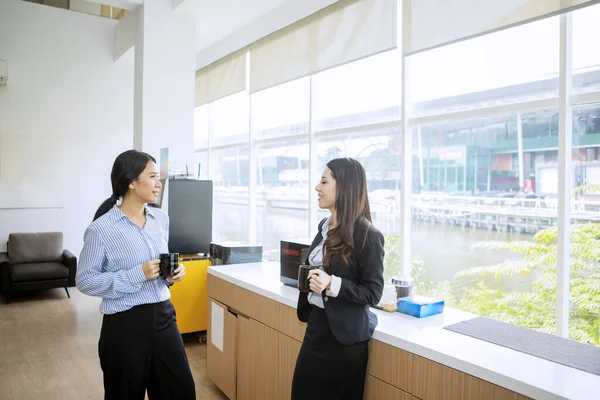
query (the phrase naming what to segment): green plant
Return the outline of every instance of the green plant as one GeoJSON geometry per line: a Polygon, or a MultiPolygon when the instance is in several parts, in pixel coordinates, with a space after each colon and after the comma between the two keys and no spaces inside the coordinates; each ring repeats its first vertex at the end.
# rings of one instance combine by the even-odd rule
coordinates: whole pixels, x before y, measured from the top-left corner
{"type": "MultiPolygon", "coordinates": [[[[385,252],[384,265],[384,278],[386,283],[390,281],[392,277],[397,275],[401,272],[399,269],[401,257],[400,249],[401,243],[400,235],[395,234],[385,235],[385,244],[384,248],[385,252]]],[[[426,266],[422,260],[413,260],[412,262],[411,275],[414,280],[414,289],[417,294],[428,295],[433,288],[433,284],[428,278],[430,268],[426,266]]]]}
{"type": "Polygon", "coordinates": [[[401,241],[400,236],[396,234],[387,234],[389,235],[384,235],[385,239],[384,252],[385,250],[384,265],[384,279],[386,283],[390,282],[392,277],[398,275],[401,257],[400,251],[401,241]]]}
{"type": "MultiPolygon", "coordinates": [[[[550,227],[538,232],[531,242],[522,241],[504,242],[489,241],[477,243],[473,248],[492,251],[507,250],[520,255],[520,260],[508,260],[495,265],[471,268],[456,273],[453,280],[433,284],[428,279],[429,268],[420,260],[412,260],[412,275],[415,280],[416,293],[444,299],[447,305],[480,315],[550,333],[555,333],[556,318],[557,252],[558,227],[550,227]],[[530,290],[524,291],[498,289],[509,287],[501,284],[510,282],[515,276],[529,278],[531,282],[530,290]]],[[[571,226],[570,277],[570,313],[569,338],[600,346],[600,223],[585,223],[571,226]]],[[[385,282],[399,272],[401,239],[397,234],[386,235],[385,282]]],[[[600,185],[586,185],[575,188],[572,193],[600,193],[600,185]]]]}
{"type": "Polygon", "coordinates": [[[421,260],[412,260],[412,277],[414,280],[414,290],[416,294],[425,295],[431,295],[434,288],[433,283],[428,277],[430,272],[430,268],[421,260]]]}
{"type": "MultiPolygon", "coordinates": [[[[534,237],[533,242],[480,242],[473,247],[490,251],[505,249],[521,255],[521,259],[516,261],[505,261],[496,265],[466,269],[455,274],[453,282],[455,289],[459,281],[463,288],[459,290],[455,307],[481,315],[550,333],[555,333],[557,244],[558,232],[557,227],[551,227],[538,232],[534,237]],[[532,291],[505,291],[489,287],[495,281],[504,281],[516,275],[532,277],[532,291]],[[465,285],[465,280],[470,280],[471,284],[465,285]]],[[[569,335],[572,339],[600,346],[600,264],[600,224],[586,223],[579,225],[573,225],[571,231],[570,321],[569,335]]]]}

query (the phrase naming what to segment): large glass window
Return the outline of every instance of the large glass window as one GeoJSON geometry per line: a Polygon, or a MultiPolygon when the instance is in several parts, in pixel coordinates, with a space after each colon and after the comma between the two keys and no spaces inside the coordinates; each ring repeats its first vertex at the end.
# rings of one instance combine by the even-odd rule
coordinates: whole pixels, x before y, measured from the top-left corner
{"type": "Polygon", "coordinates": [[[208,170],[208,153],[205,149],[205,151],[196,151],[194,154],[194,169],[190,173],[198,179],[206,180],[209,179],[208,170]]]}
{"type": "Polygon", "coordinates": [[[539,21],[460,42],[411,56],[411,71],[410,94],[413,105],[414,115],[418,116],[465,110],[538,99],[558,97],[559,39],[559,17],[553,17],[539,21]]]}
{"type": "Polygon", "coordinates": [[[313,104],[314,108],[313,123],[317,131],[382,122],[400,119],[401,81],[402,56],[400,50],[393,50],[328,70],[314,75],[313,80],[313,104]]]}
{"type": "Polygon", "coordinates": [[[254,138],[270,138],[283,137],[296,134],[308,134],[309,128],[310,86],[310,78],[306,77],[270,88],[259,92],[252,95],[252,127],[254,138]]]}
{"type": "MultiPolygon", "coordinates": [[[[325,137],[318,140],[318,167],[319,173],[326,168],[326,164],[332,159],[342,157],[349,157],[359,160],[365,169],[367,180],[367,187],[373,222],[376,227],[383,232],[391,232],[395,229],[399,229],[398,220],[396,216],[399,209],[400,195],[400,137],[397,127],[379,130],[366,129],[360,132],[338,136],[325,137]]],[[[319,218],[328,215],[329,211],[319,210],[319,218]]]]}
{"type": "Polygon", "coordinates": [[[600,144],[600,103],[588,106],[575,108],[573,112],[573,152],[572,173],[574,190],[571,209],[571,229],[570,314],[569,335],[573,339],[600,346],[600,330],[598,324],[600,320],[600,268],[597,257],[600,253],[600,164],[598,152],[600,144]]]}
{"type": "Polygon", "coordinates": [[[594,5],[573,12],[572,22],[573,24],[572,35],[573,49],[572,47],[573,88],[573,93],[584,93],[596,91],[600,91],[600,53],[597,49],[598,38],[600,37],[600,5],[594,5]]]}
{"type": "Polygon", "coordinates": [[[481,315],[551,333],[555,332],[556,237],[557,209],[557,143],[546,127],[551,126],[556,111],[522,114],[522,154],[519,154],[518,115],[511,115],[417,127],[413,129],[413,215],[412,244],[413,274],[419,291],[425,294],[443,296],[448,305],[481,315]]]}
{"type": "Polygon", "coordinates": [[[259,145],[258,159],[257,194],[258,215],[257,222],[257,241],[263,245],[263,258],[270,260],[279,260],[280,241],[284,239],[289,240],[308,238],[308,214],[309,188],[313,183],[309,181],[308,161],[309,157],[308,143],[306,140],[283,143],[274,145],[259,145]]]}
{"type": "MultiPolygon", "coordinates": [[[[412,126],[412,181],[403,185],[412,195],[412,228],[411,243],[412,273],[419,294],[444,297],[448,306],[546,332],[556,333],[556,275],[558,202],[559,114],[557,109],[531,111],[532,101],[558,98],[559,50],[559,17],[555,16],[410,56],[410,99],[415,121],[426,115],[437,122],[412,126]],[[457,117],[455,113],[476,110],[477,117],[457,117]],[[508,112],[488,108],[513,104],[508,112]],[[519,102],[529,105],[519,112],[519,102]]],[[[386,52],[252,94],[239,93],[195,109],[195,162],[200,165],[200,177],[214,179],[214,241],[247,241],[249,236],[249,176],[256,175],[256,240],[263,245],[266,260],[279,260],[279,240],[306,238],[314,233],[317,227],[308,227],[310,194],[319,176],[309,177],[309,134],[315,133],[318,176],[331,158],[354,157],[365,167],[373,222],[386,235],[385,279],[399,272],[402,245],[400,215],[402,136],[399,130],[402,66],[399,50],[386,52]],[[256,169],[249,171],[249,145],[256,157],[256,169]],[[212,150],[208,154],[209,131],[212,150]]],[[[573,108],[572,200],[570,338],[599,345],[600,270],[597,263],[600,245],[600,104],[590,104],[573,108]]],[[[600,53],[594,50],[594,39],[600,36],[600,4],[573,12],[573,93],[600,92],[600,53]]],[[[317,220],[329,215],[327,210],[317,210],[317,220]]]]}
{"type": "Polygon", "coordinates": [[[473,120],[444,123],[431,126],[415,127],[413,159],[413,189],[416,193],[423,192],[438,192],[464,194],[472,194],[491,191],[493,186],[496,190],[506,190],[515,191],[519,190],[518,165],[518,158],[512,156],[517,153],[517,137],[516,116],[512,115],[473,120]]]}
{"type": "Polygon", "coordinates": [[[249,105],[248,94],[245,92],[240,92],[215,101],[210,104],[211,138],[213,143],[212,146],[226,145],[238,143],[247,143],[249,139],[249,105]]]}
{"type": "Polygon", "coordinates": [[[214,182],[213,188],[214,192],[213,213],[213,241],[249,241],[249,199],[248,182],[249,160],[247,147],[236,147],[222,150],[215,150],[211,152],[211,178],[214,182]]]}

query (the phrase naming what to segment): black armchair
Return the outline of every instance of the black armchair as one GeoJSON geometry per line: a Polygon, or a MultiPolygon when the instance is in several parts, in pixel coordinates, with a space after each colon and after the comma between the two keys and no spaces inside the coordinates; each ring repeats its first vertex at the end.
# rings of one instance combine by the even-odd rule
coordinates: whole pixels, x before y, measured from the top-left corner
{"type": "Polygon", "coordinates": [[[67,287],[74,287],[77,267],[77,258],[69,251],[63,248],[63,236],[61,232],[46,232],[42,233],[16,233],[10,234],[6,252],[0,254],[1,291],[9,304],[13,292],[28,290],[40,290],[53,288],[64,287],[68,297],[71,298],[67,287]]]}

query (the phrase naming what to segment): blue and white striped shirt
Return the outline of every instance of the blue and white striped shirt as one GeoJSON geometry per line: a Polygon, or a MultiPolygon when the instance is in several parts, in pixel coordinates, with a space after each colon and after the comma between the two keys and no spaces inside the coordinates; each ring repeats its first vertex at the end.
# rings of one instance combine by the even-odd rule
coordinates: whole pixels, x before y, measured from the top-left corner
{"type": "Polygon", "coordinates": [[[159,254],[168,252],[168,238],[169,220],[167,215],[160,209],[145,207],[147,218],[143,229],[134,223],[115,205],[111,210],[90,224],[84,235],[84,244],[80,257],[76,278],[77,289],[88,295],[102,297],[100,312],[104,314],[112,314],[130,309],[138,305],[161,302],[170,298],[170,291],[167,286],[167,281],[162,278],[147,280],[141,266],[150,260],[159,258],[159,254]]]}

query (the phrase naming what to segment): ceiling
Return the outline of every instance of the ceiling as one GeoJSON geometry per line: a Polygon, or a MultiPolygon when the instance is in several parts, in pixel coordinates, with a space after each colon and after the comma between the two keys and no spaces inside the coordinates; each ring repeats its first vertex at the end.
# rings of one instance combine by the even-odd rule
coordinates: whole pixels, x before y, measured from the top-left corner
{"type": "Polygon", "coordinates": [[[249,24],[260,17],[279,7],[284,3],[290,0],[183,0],[177,8],[177,12],[181,12],[196,17],[196,51],[198,53],[249,24]]]}

